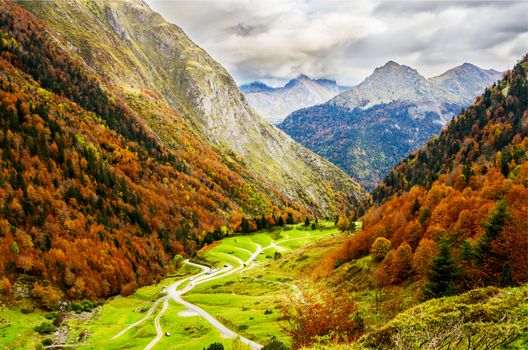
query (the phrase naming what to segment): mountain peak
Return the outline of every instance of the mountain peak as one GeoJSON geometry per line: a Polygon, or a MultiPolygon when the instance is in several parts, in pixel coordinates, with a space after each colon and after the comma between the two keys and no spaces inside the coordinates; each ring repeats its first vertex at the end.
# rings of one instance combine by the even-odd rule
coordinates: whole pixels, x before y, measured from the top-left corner
{"type": "Polygon", "coordinates": [[[389,60],[383,67],[401,67],[401,65],[393,60],[389,60]]]}
{"type": "Polygon", "coordinates": [[[480,68],[473,64],[468,62],[463,63],[460,67],[467,68],[477,68],[481,69],[480,68]]]}
{"type": "Polygon", "coordinates": [[[392,77],[392,78],[401,79],[402,76],[417,76],[421,77],[421,75],[414,69],[408,66],[400,64],[392,60],[390,60],[382,66],[375,69],[372,75],[367,78],[368,79],[376,78],[379,79],[386,79],[392,77]]]}
{"type": "Polygon", "coordinates": [[[311,78],[306,75],[302,73],[300,74],[296,77],[296,80],[312,80],[311,78]]]}

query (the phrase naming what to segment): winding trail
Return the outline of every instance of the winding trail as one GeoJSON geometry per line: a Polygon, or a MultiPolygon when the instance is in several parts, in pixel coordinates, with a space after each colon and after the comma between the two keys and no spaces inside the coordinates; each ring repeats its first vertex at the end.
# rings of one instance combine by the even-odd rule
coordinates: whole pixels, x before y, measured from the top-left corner
{"type": "MultiPolygon", "coordinates": [[[[303,237],[292,238],[274,242],[265,247],[255,243],[256,249],[253,253],[245,248],[239,248],[251,254],[248,260],[244,261],[236,256],[230,256],[240,264],[236,268],[227,263],[223,269],[214,270],[204,265],[194,263],[188,260],[183,261],[185,264],[200,268],[202,272],[178,281],[167,287],[167,295],[155,301],[153,305],[142,319],[128,326],[113,337],[112,340],[118,338],[131,329],[139,325],[150,318],[160,303],[163,302],[162,308],[156,316],[154,320],[157,336],[143,349],[150,350],[163,338],[163,330],[160,323],[161,318],[168,308],[170,299],[171,299],[206,319],[213,327],[219,331],[222,337],[227,338],[238,338],[253,349],[260,350],[263,346],[256,342],[244,337],[228,328],[200,307],[184,300],[182,296],[197,286],[204,283],[229,276],[239,271],[249,269],[257,265],[256,261],[259,254],[268,249],[275,248],[275,249],[284,250],[279,244],[289,241],[300,240],[310,237],[309,236],[303,237]],[[185,281],[190,281],[184,288],[178,289],[185,281]]],[[[289,286],[295,288],[294,284],[289,286]]]]}

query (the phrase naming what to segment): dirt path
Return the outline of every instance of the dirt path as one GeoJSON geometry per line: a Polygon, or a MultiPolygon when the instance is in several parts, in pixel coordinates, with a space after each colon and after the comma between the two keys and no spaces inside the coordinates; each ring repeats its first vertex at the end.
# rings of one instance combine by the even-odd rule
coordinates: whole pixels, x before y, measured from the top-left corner
{"type": "Polygon", "coordinates": [[[267,249],[273,248],[280,249],[280,244],[289,241],[305,239],[307,237],[298,237],[274,242],[265,247],[255,243],[256,251],[252,253],[244,248],[240,248],[252,254],[248,260],[244,261],[238,257],[232,256],[239,264],[236,268],[227,263],[221,270],[214,270],[206,266],[198,264],[185,260],[184,263],[201,269],[202,271],[199,273],[176,282],[167,288],[168,295],[157,300],[142,319],[128,326],[111,339],[116,339],[134,327],[136,327],[150,318],[160,303],[163,302],[162,308],[154,319],[157,335],[144,349],[150,350],[163,338],[163,330],[160,323],[161,318],[168,308],[169,299],[171,299],[206,319],[211,325],[221,333],[222,337],[229,338],[238,338],[253,349],[259,350],[264,346],[244,337],[228,328],[200,307],[184,300],[182,296],[199,285],[208,282],[218,279],[224,278],[239,271],[249,269],[257,265],[256,261],[259,254],[267,249]],[[190,281],[184,288],[178,289],[185,281],[190,281]]]}

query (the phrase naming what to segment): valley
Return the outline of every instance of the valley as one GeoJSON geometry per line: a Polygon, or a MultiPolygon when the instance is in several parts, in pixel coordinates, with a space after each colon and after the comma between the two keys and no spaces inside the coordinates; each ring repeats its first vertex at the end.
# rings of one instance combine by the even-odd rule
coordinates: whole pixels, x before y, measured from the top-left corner
{"type": "Polygon", "coordinates": [[[471,7],[452,2],[419,5],[373,0],[370,7],[361,2],[278,1],[280,6],[245,1],[61,0],[38,1],[0,0],[0,350],[89,349],[174,350],[389,350],[528,349],[528,57],[525,46],[528,30],[515,15],[528,13],[528,3],[494,2],[471,7]],[[434,37],[453,28],[462,45],[434,37]],[[500,43],[481,49],[472,46],[485,35],[500,43]],[[260,82],[238,87],[247,81],[285,82],[295,75],[284,87],[272,88],[260,82]],[[456,23],[455,17],[473,27],[478,36],[459,35],[469,29],[456,23]],[[379,25],[396,12],[400,20],[392,27],[379,25]],[[408,34],[425,30],[429,33],[413,42],[408,34]],[[440,26],[428,18],[446,15],[440,26]],[[400,33],[407,22],[419,25],[400,33]],[[345,89],[337,81],[355,85],[345,89]],[[504,12],[492,19],[486,14],[504,12]]]}
{"type": "MultiPolygon", "coordinates": [[[[85,349],[201,349],[215,342],[222,342],[227,349],[244,344],[253,349],[259,349],[271,338],[276,338],[286,343],[290,342],[281,329],[281,306],[287,294],[298,293],[297,285],[309,276],[310,266],[325,252],[321,247],[338,246],[336,238],[342,235],[331,222],[320,222],[316,229],[300,224],[270,231],[262,231],[249,235],[239,235],[223,239],[201,250],[193,260],[185,260],[180,268],[156,285],[141,288],[129,297],[115,297],[90,313],[80,313],[81,317],[73,317],[60,327],[68,327],[68,345],[85,349]]],[[[36,334],[6,344],[6,349],[23,348],[31,349],[44,338],[36,334]]],[[[25,324],[27,334],[46,318],[36,317],[25,324]]],[[[9,326],[3,330],[0,340],[17,339],[9,333],[20,330],[9,326]]],[[[11,325],[21,313],[15,313],[6,321],[11,325]]]]}

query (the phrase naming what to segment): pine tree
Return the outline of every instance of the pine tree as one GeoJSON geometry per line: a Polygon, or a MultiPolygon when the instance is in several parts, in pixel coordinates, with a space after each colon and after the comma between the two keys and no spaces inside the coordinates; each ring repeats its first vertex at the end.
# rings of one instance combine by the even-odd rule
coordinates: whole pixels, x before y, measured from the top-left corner
{"type": "Polygon", "coordinates": [[[292,213],[288,213],[288,214],[286,222],[288,224],[294,224],[294,221],[292,213]]]}
{"type": "Polygon", "coordinates": [[[475,255],[478,261],[480,262],[486,258],[490,254],[492,242],[497,239],[502,230],[503,226],[510,217],[510,215],[507,211],[507,207],[506,202],[501,200],[498,203],[494,212],[488,217],[488,221],[483,223],[484,233],[478,242],[475,248],[475,255]]]}
{"type": "Polygon", "coordinates": [[[282,216],[283,215],[279,216],[278,223],[278,225],[282,227],[283,225],[284,227],[284,220],[282,216]]]}
{"type": "Polygon", "coordinates": [[[423,291],[426,298],[434,298],[453,295],[457,294],[456,282],[459,275],[457,267],[454,260],[451,255],[451,247],[447,240],[444,239],[439,242],[439,254],[433,259],[431,264],[429,267],[429,272],[427,273],[428,281],[423,291]]]}
{"type": "Polygon", "coordinates": [[[411,208],[411,214],[414,215],[420,210],[420,206],[421,207],[419,202],[417,198],[416,198],[411,208]]]}
{"type": "Polygon", "coordinates": [[[466,184],[469,183],[471,178],[474,174],[473,170],[471,168],[470,162],[465,162],[463,166],[462,172],[462,176],[466,184]]]}
{"type": "Polygon", "coordinates": [[[310,225],[310,221],[308,217],[306,217],[304,225],[307,227],[310,225]]]}
{"type": "Polygon", "coordinates": [[[249,233],[249,224],[246,218],[242,218],[242,220],[241,227],[243,232],[245,233],[249,233]]]}

